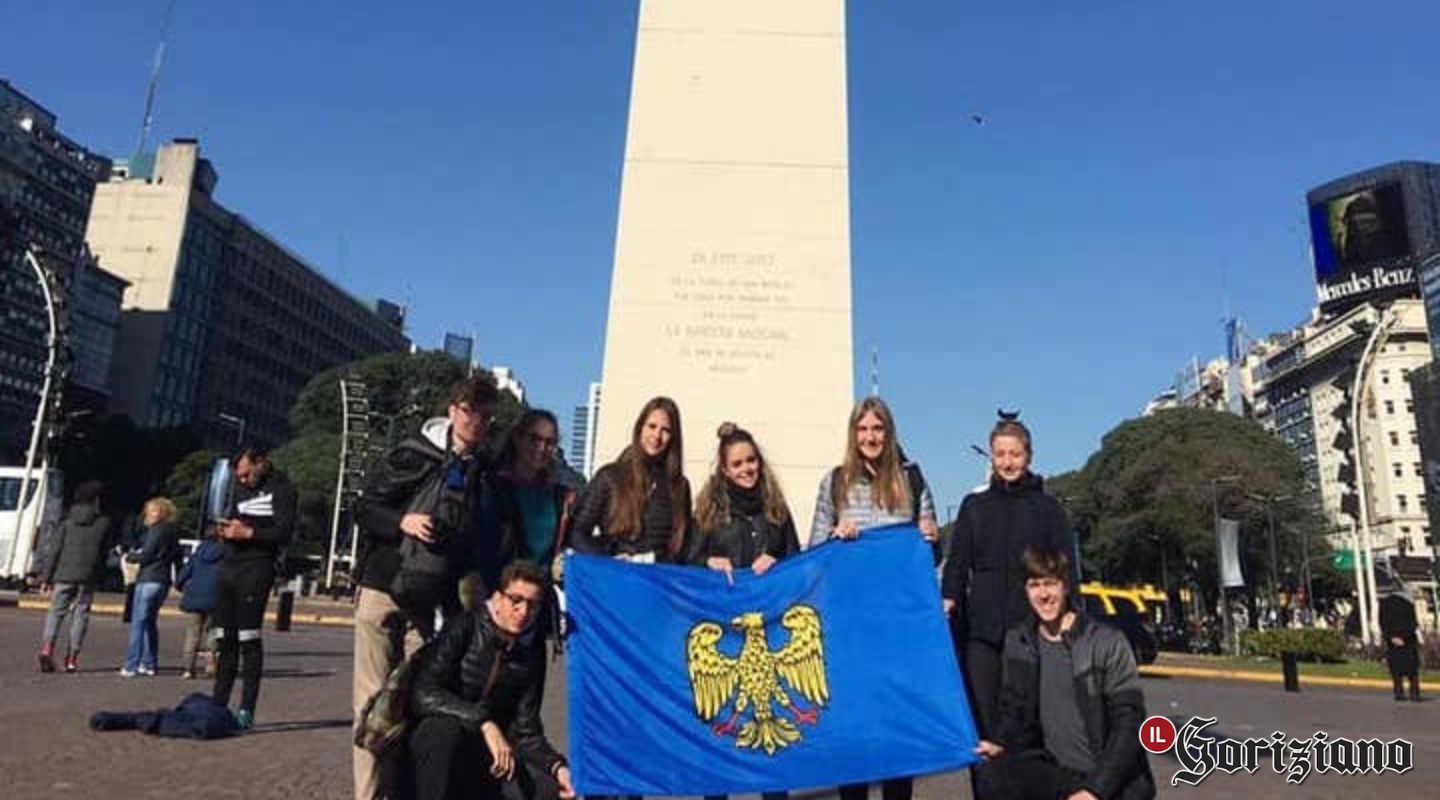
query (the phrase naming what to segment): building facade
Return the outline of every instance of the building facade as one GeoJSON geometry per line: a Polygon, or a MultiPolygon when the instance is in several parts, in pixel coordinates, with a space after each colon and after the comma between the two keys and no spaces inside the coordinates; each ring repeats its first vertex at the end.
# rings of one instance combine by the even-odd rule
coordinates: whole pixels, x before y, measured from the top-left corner
{"type": "Polygon", "coordinates": [[[588,480],[592,477],[596,467],[596,440],[600,407],[601,383],[590,383],[588,389],[585,405],[576,406],[573,413],[570,444],[567,455],[568,464],[588,480]]]}
{"type": "Polygon", "coordinates": [[[285,441],[290,407],[309,378],[333,366],[374,354],[407,349],[402,317],[358,301],[249,220],[223,207],[212,196],[219,177],[194,140],[178,139],[161,147],[153,157],[118,164],[114,180],[98,186],[86,234],[92,249],[105,263],[131,283],[125,294],[114,378],[115,408],[147,427],[190,426],[211,446],[234,444],[243,425],[246,440],[271,447],[285,441]]]}
{"type": "Polygon", "coordinates": [[[56,116],[6,81],[0,79],[0,463],[15,461],[27,446],[40,394],[47,351],[48,321],[43,293],[24,253],[32,247],[43,266],[53,275],[52,288],[63,338],[57,370],[71,376],[69,383],[56,385],[51,398],[64,397],[63,409],[103,409],[108,393],[109,360],[118,330],[118,293],[124,282],[97,266],[85,247],[86,222],[97,181],[104,180],[111,170],[111,162],[59,133],[56,116]]]}

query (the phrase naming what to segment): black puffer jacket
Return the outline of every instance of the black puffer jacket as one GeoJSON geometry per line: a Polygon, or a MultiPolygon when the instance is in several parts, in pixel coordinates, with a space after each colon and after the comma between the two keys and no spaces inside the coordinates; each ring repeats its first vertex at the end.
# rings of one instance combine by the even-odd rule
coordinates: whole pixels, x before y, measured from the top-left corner
{"type": "MultiPolygon", "coordinates": [[[[1002,644],[1005,631],[1031,614],[1024,588],[1023,553],[1030,545],[1047,545],[1059,549],[1074,561],[1074,541],[1063,510],[1054,498],[1044,493],[1042,478],[1027,472],[1020,480],[1010,484],[995,476],[987,490],[965,498],[953,531],[948,559],[943,569],[942,596],[956,603],[953,615],[958,639],[976,639],[998,646],[1002,644]]],[[[1078,564],[1072,564],[1072,586],[1078,586],[1078,564]]]]}
{"type": "MultiPolygon", "coordinates": [[[[1079,613],[1071,627],[1061,637],[1070,650],[1076,700],[1096,764],[1083,787],[1103,799],[1139,800],[1156,796],[1156,787],[1137,733],[1146,716],[1143,693],[1130,645],[1122,632],[1079,613]]],[[[1040,663],[1037,622],[1032,615],[1009,630],[1004,645],[1004,681],[1000,705],[1000,720],[992,739],[1012,752],[1045,747],[1040,720],[1040,663]]]]}
{"type": "Polygon", "coordinates": [[[477,733],[484,722],[492,721],[504,731],[513,748],[531,765],[550,774],[566,761],[546,739],[540,714],[541,700],[546,674],[546,642],[533,626],[518,636],[511,636],[495,626],[486,603],[450,619],[436,640],[419,653],[412,681],[411,709],[414,716],[445,715],[459,720],[466,729],[477,733]]]}
{"type": "Polygon", "coordinates": [[[702,564],[710,557],[726,557],[735,568],[748,568],[761,554],[767,554],[779,561],[800,551],[798,536],[793,520],[788,513],[781,524],[776,525],[765,516],[763,506],[737,490],[731,489],[729,497],[729,522],[713,531],[699,531],[700,540],[695,549],[695,563],[702,564]]]}
{"type": "Polygon", "coordinates": [[[97,506],[92,503],[81,503],[71,507],[64,521],[57,531],[55,546],[42,573],[45,583],[90,583],[98,578],[103,562],[102,555],[112,521],[107,516],[100,514],[97,506]]]}
{"type": "Polygon", "coordinates": [[[694,559],[693,545],[695,537],[690,533],[694,523],[690,520],[691,496],[688,481],[682,477],[686,530],[678,552],[671,549],[673,522],[671,497],[653,468],[651,486],[642,514],[642,532],[634,539],[622,539],[606,529],[607,515],[616,490],[616,463],[610,463],[600,469],[576,501],[565,542],[579,552],[610,556],[653,552],[657,562],[691,563],[694,559]]]}

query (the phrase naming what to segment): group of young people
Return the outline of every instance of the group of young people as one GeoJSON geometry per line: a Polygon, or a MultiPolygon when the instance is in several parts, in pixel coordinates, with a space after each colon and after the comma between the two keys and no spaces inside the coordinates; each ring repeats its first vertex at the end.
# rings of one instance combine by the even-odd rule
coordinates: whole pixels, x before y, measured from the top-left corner
{"type": "MultiPolygon", "coordinates": [[[[401,759],[379,759],[363,747],[355,750],[355,797],[370,800],[400,787],[417,798],[574,795],[566,760],[547,741],[540,720],[546,665],[546,639],[553,631],[552,585],[563,578],[560,552],[570,550],[646,563],[688,564],[729,573],[745,567],[762,577],[775,563],[802,550],[797,526],[756,436],[731,422],[719,426],[713,471],[695,498],[684,473],[681,409],[665,396],[646,402],[634,422],[630,444],[576,493],[555,475],[558,426],[548,411],[530,411],[510,430],[498,464],[484,464],[480,450],[496,411],[495,388],[481,379],[456,386],[446,413],[392,451],[368,488],[358,510],[364,542],[358,564],[354,697],[357,716],[399,663],[426,643],[413,660],[412,728],[401,759]],[[418,604],[405,598],[414,582],[404,576],[421,548],[445,554],[449,586],[418,604]],[[453,588],[467,571],[483,589],[466,608],[453,588]]],[[[1155,790],[1136,733],[1144,712],[1135,665],[1123,635],[1084,616],[1072,599],[1079,584],[1074,543],[1062,510],[1030,468],[1033,448],[1027,427],[1008,415],[991,431],[991,485],[966,497],[944,559],[941,595],[982,743],[972,777],[977,797],[1141,798],[1155,790]]],[[[871,528],[911,522],[942,557],[934,500],[918,465],[905,458],[891,410],[877,397],[858,402],[849,418],[841,463],[823,477],[807,544],[858,538],[871,528]]],[[[913,792],[912,778],[884,781],[884,800],[906,800],[913,792]]],[[[840,787],[844,800],[866,797],[867,784],[840,787]]]]}
{"type": "MultiPolygon", "coordinates": [[[[228,707],[235,681],[242,681],[242,696],[234,715],[241,730],[252,727],[262,675],[263,651],[260,637],[265,608],[282,553],[292,537],[296,502],[294,487],[259,448],[245,447],[230,460],[236,483],[225,517],[211,524],[205,539],[188,559],[182,558],[176,506],[170,499],[159,495],[144,502],[137,536],[115,548],[120,567],[126,578],[130,631],[120,677],[154,676],[159,668],[158,616],[173,586],[184,591],[180,606],[190,616],[181,660],[184,679],[196,678],[197,656],[213,633],[215,654],[213,699],[220,705],[228,707]]],[[[77,486],[71,504],[39,569],[44,593],[50,594],[51,604],[45,620],[38,660],[41,672],[56,672],[56,645],[61,623],[68,614],[71,619],[63,670],[77,673],[93,596],[104,572],[115,525],[101,510],[102,483],[89,480],[77,486]]]]}

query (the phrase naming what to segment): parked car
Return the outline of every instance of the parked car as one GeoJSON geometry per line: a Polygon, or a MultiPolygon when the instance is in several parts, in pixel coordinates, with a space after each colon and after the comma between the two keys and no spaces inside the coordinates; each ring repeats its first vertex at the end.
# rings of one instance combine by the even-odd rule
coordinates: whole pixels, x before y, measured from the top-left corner
{"type": "Polygon", "coordinates": [[[1124,633],[1131,646],[1137,664],[1149,664],[1155,662],[1158,652],[1158,644],[1153,624],[1148,617],[1143,603],[1131,597],[1115,594],[1096,584],[1081,584],[1081,597],[1086,613],[1094,619],[1113,625],[1124,633]]]}

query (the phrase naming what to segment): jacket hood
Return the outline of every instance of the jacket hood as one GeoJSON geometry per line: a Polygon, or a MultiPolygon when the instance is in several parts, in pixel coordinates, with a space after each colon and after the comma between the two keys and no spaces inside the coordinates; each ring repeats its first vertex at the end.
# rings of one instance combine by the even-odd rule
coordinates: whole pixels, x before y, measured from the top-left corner
{"type": "Polygon", "coordinates": [[[100,515],[98,504],[90,503],[80,503],[71,506],[67,515],[67,519],[82,525],[87,525],[95,521],[100,515]]]}
{"type": "Polygon", "coordinates": [[[443,416],[429,419],[421,426],[421,436],[443,453],[448,449],[449,419],[443,416]]]}

